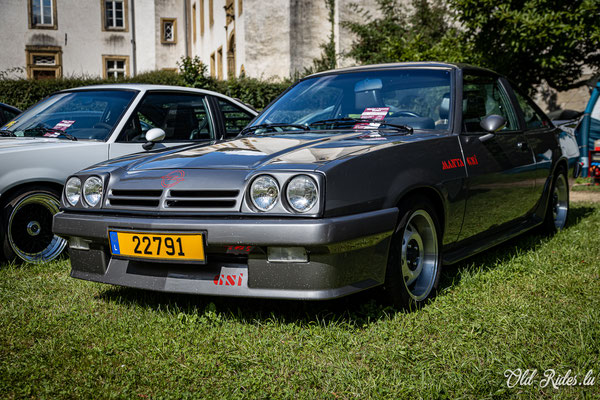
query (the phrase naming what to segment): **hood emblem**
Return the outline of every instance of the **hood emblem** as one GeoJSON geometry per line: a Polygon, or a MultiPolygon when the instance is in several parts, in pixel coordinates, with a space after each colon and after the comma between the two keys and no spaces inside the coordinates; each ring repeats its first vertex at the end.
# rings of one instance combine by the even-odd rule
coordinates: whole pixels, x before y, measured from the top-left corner
{"type": "Polygon", "coordinates": [[[161,177],[161,186],[165,188],[170,188],[176,185],[184,180],[185,172],[182,170],[175,170],[173,171],[172,171],[166,175],[161,177]]]}

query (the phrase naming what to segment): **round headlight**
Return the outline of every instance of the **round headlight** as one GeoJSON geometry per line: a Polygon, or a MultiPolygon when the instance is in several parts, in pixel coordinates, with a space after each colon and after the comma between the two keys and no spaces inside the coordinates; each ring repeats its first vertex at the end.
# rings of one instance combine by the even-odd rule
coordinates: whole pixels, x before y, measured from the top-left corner
{"type": "Polygon", "coordinates": [[[99,177],[92,176],[85,181],[83,189],[83,193],[85,201],[88,205],[93,207],[97,205],[100,201],[102,197],[103,189],[102,181],[99,177]]]}
{"type": "Polygon", "coordinates": [[[65,197],[67,201],[71,206],[75,206],[78,202],[81,196],[81,180],[76,177],[70,177],[66,183],[65,188],[65,197]]]}
{"type": "Polygon", "coordinates": [[[293,178],[288,184],[286,194],[289,205],[296,211],[301,213],[306,212],[313,208],[318,199],[317,183],[311,178],[305,175],[300,175],[293,178]]]}
{"type": "Polygon", "coordinates": [[[261,211],[270,211],[276,204],[279,197],[279,187],[276,180],[269,176],[264,175],[255,179],[251,186],[250,190],[251,200],[255,207],[261,211]]]}

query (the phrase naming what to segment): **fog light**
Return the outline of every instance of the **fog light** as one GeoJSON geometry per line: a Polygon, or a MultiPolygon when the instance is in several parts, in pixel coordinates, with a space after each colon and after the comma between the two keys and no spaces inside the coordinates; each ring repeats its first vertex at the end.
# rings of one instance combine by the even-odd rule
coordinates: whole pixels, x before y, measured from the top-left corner
{"type": "Polygon", "coordinates": [[[267,256],[269,262],[308,262],[308,256],[305,248],[301,247],[268,247],[267,256]]]}
{"type": "Polygon", "coordinates": [[[70,237],[69,240],[69,247],[70,249],[83,250],[90,250],[89,245],[91,241],[84,239],[80,237],[70,237]]]}

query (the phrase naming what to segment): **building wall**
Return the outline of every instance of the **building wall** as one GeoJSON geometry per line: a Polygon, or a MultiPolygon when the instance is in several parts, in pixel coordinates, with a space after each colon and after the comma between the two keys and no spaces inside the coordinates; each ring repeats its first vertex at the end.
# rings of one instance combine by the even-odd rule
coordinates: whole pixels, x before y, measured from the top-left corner
{"type": "Polygon", "coordinates": [[[157,51],[155,43],[156,39],[157,24],[152,24],[147,22],[155,20],[156,10],[154,2],[137,0],[133,4],[135,20],[136,62],[136,72],[139,73],[147,71],[152,71],[158,69],[157,62],[157,51]]]}
{"type": "MultiPolygon", "coordinates": [[[[153,5],[155,9],[154,16],[154,25],[155,29],[154,36],[156,69],[176,69],[178,61],[186,54],[187,34],[186,29],[187,25],[185,11],[185,0],[155,0],[153,5]],[[161,19],[176,19],[176,35],[177,39],[176,43],[163,43],[162,38],[161,19]]],[[[138,0],[135,5],[144,4],[144,7],[148,7],[148,3],[153,3],[149,1],[138,0]]],[[[135,23],[144,24],[146,20],[139,20],[135,23]]]]}
{"type": "MultiPolygon", "coordinates": [[[[29,29],[28,0],[0,0],[0,23],[3,40],[3,55],[0,59],[0,72],[15,67],[25,67],[27,63],[25,50],[26,46],[54,46],[59,47],[62,54],[62,76],[79,75],[88,75],[97,76],[102,74],[102,55],[118,55],[131,57],[131,32],[102,32],[101,4],[99,0],[57,0],[56,29],[29,29]]],[[[18,76],[25,77],[26,73],[22,73],[18,76]]]]}

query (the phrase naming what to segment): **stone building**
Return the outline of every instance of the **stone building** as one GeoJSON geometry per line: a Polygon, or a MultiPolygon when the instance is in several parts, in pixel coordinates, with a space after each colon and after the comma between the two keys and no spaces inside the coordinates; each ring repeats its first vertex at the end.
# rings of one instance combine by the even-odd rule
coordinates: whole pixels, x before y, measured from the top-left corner
{"type": "MultiPolygon", "coordinates": [[[[191,56],[198,56],[209,68],[211,75],[224,79],[244,72],[247,76],[263,78],[276,77],[289,77],[311,65],[313,60],[321,55],[320,45],[327,42],[332,28],[325,0],[272,0],[267,3],[260,0],[189,0],[191,9],[191,56]]],[[[352,42],[352,38],[341,25],[340,21],[353,19],[349,6],[351,0],[335,0],[333,28],[337,54],[347,51],[352,42]]],[[[372,10],[376,9],[374,0],[361,0],[353,2],[372,10]]]]}
{"type": "MultiPolygon", "coordinates": [[[[199,56],[214,76],[225,79],[243,73],[255,77],[288,77],[310,65],[321,53],[320,45],[327,41],[331,28],[325,0],[271,0],[268,4],[261,0],[0,0],[0,34],[3,39],[3,55],[0,59],[0,74],[39,79],[77,75],[112,77],[131,76],[144,71],[177,68],[177,62],[184,56],[199,56]]],[[[334,28],[338,52],[345,50],[352,41],[340,25],[340,20],[349,18],[349,0],[336,0],[334,28]]],[[[358,0],[359,4],[374,7],[375,0],[358,0]]]]}
{"type": "Polygon", "coordinates": [[[76,75],[113,77],[134,75],[141,71],[175,68],[177,60],[186,53],[186,16],[183,0],[0,0],[0,32],[3,42],[3,54],[0,58],[0,72],[10,76],[41,79],[76,75]]]}
{"type": "MultiPolygon", "coordinates": [[[[311,66],[313,60],[321,55],[321,44],[326,43],[333,28],[337,54],[342,54],[350,48],[353,36],[340,23],[358,18],[349,6],[353,2],[373,13],[377,13],[376,0],[334,0],[333,27],[325,0],[179,0],[0,0],[0,35],[3,41],[3,53],[0,59],[0,76],[42,79],[69,76],[99,76],[106,77],[133,76],[141,72],[162,69],[176,69],[178,60],[185,56],[198,56],[209,68],[210,74],[221,79],[245,75],[258,78],[287,78],[311,66]]],[[[589,97],[588,89],[584,87],[560,94],[542,85],[537,101],[546,111],[558,108],[583,110],[589,97]]],[[[341,59],[339,65],[346,66],[353,60],[341,59]]],[[[401,0],[408,5],[411,0],[401,0]]]]}

